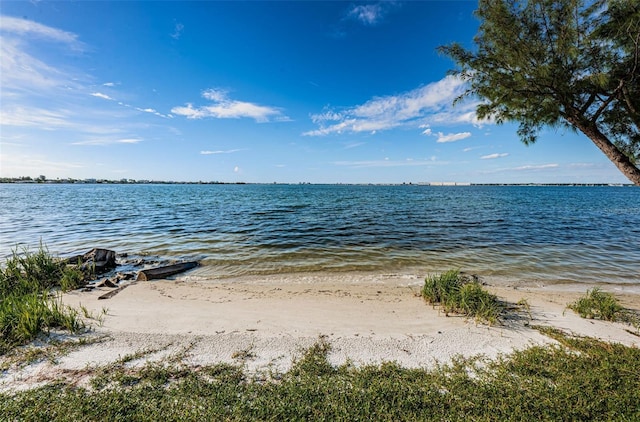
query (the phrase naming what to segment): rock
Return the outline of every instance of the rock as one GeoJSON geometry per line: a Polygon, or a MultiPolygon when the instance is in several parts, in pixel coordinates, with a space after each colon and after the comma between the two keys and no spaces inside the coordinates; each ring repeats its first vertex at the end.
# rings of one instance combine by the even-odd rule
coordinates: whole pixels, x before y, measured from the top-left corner
{"type": "Polygon", "coordinates": [[[100,274],[116,268],[116,255],[115,251],[105,249],[95,248],[84,254],[82,257],[84,265],[94,270],[96,274],[100,274]]]}

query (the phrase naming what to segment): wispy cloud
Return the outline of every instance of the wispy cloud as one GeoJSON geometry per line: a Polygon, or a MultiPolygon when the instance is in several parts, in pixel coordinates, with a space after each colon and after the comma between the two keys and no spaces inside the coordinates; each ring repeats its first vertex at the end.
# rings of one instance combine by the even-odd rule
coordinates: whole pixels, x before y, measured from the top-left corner
{"type": "Polygon", "coordinates": [[[30,21],[12,17],[0,16],[0,54],[2,58],[0,62],[0,83],[4,97],[10,95],[14,96],[26,94],[47,96],[51,90],[61,87],[70,88],[77,88],[78,84],[75,80],[78,75],[71,77],[66,73],[48,64],[29,53],[27,48],[31,43],[42,42],[57,44],[62,51],[80,52],[83,48],[83,44],[78,41],[76,35],[30,21]]]}
{"type": "Polygon", "coordinates": [[[234,149],[230,150],[218,150],[214,151],[206,150],[200,151],[201,156],[202,155],[208,155],[225,154],[229,154],[241,151],[243,151],[243,149],[234,149]]]}
{"type": "Polygon", "coordinates": [[[109,96],[109,95],[98,92],[95,92],[90,94],[90,95],[96,97],[108,100],[113,100],[111,101],[115,100],[109,96]]]}
{"type": "Polygon", "coordinates": [[[78,36],[75,34],[40,24],[29,20],[6,16],[0,16],[0,32],[14,34],[23,37],[32,37],[65,44],[78,51],[84,50],[84,44],[78,40],[78,36]]]}
{"type": "Polygon", "coordinates": [[[184,29],[184,25],[181,23],[176,23],[174,27],[174,31],[169,35],[174,39],[176,39],[176,40],[180,38],[184,29]]]}
{"type": "Polygon", "coordinates": [[[133,105],[122,102],[106,94],[98,92],[94,92],[89,95],[99,98],[104,99],[110,101],[117,102],[118,105],[135,110],[141,112],[153,114],[159,117],[166,118],[170,118],[173,116],[163,114],[154,109],[149,107],[145,108],[138,107],[133,105]]]}
{"type": "Polygon", "coordinates": [[[485,155],[479,158],[484,160],[491,159],[495,159],[505,157],[509,155],[509,153],[492,153],[494,154],[485,155]]]}
{"type": "Polygon", "coordinates": [[[350,149],[358,147],[367,144],[364,142],[349,142],[351,143],[347,143],[344,148],[346,149],[350,149]]]}
{"type": "Polygon", "coordinates": [[[320,127],[302,134],[308,136],[322,136],[337,133],[375,132],[381,130],[386,130],[402,126],[413,126],[417,128],[427,128],[423,133],[432,134],[427,124],[431,122],[450,123],[461,123],[476,124],[478,121],[474,111],[477,103],[467,102],[461,103],[452,108],[452,102],[465,91],[465,82],[455,76],[448,76],[441,80],[413,90],[397,95],[381,97],[376,97],[363,104],[347,108],[343,110],[326,108],[321,113],[310,115],[311,120],[320,127]],[[448,120],[443,120],[444,115],[448,116],[448,120]]]}
{"type": "Polygon", "coordinates": [[[21,106],[7,107],[4,106],[0,111],[0,120],[2,125],[24,127],[38,127],[44,130],[53,130],[61,128],[69,128],[74,125],[69,121],[71,114],[68,110],[54,110],[32,107],[21,106]]]}
{"type": "Polygon", "coordinates": [[[117,144],[136,144],[144,141],[143,139],[137,138],[95,138],[90,140],[75,142],[70,145],[91,146],[101,146],[117,144]]]}
{"type": "Polygon", "coordinates": [[[371,4],[359,5],[353,5],[348,9],[346,17],[349,19],[353,19],[360,22],[365,25],[372,26],[379,24],[392,8],[396,6],[396,2],[390,1],[386,1],[384,2],[379,2],[371,4]]]}
{"type": "Polygon", "coordinates": [[[438,132],[437,137],[437,142],[439,143],[443,143],[454,142],[465,139],[471,136],[471,132],[450,133],[445,135],[444,133],[440,132],[438,132]]]}
{"type": "Polygon", "coordinates": [[[213,102],[211,105],[195,107],[190,102],[184,106],[178,106],[171,109],[172,114],[184,116],[189,119],[216,118],[224,119],[227,118],[251,118],[260,123],[268,122],[273,120],[280,121],[287,121],[290,119],[282,113],[280,108],[260,105],[255,103],[234,100],[229,98],[227,91],[218,88],[205,90],[202,94],[202,97],[213,102]]]}

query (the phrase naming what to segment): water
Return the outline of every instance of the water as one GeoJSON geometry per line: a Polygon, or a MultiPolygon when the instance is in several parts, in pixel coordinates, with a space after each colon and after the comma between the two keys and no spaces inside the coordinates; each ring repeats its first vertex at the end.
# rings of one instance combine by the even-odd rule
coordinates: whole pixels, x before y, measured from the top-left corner
{"type": "Polygon", "coordinates": [[[41,239],[54,254],[65,255],[102,247],[132,254],[156,255],[164,258],[201,260],[203,267],[193,273],[196,277],[213,279],[254,274],[367,271],[425,274],[455,268],[495,279],[551,283],[570,282],[640,284],[640,189],[629,187],[595,187],[475,186],[463,187],[308,185],[46,185],[4,184],[0,187],[0,256],[7,256],[19,244],[35,250],[41,239]]]}

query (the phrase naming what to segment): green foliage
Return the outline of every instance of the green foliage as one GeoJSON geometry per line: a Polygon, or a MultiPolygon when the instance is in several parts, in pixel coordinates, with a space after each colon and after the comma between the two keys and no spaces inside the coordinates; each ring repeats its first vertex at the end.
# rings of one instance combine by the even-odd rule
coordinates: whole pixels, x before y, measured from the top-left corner
{"type": "Polygon", "coordinates": [[[520,123],[518,134],[525,144],[534,143],[541,128],[545,126],[564,126],[585,133],[635,184],[640,184],[640,169],[635,165],[640,159],[640,51],[640,3],[626,0],[568,0],[560,1],[538,0],[480,0],[476,15],[480,20],[479,32],[474,39],[477,48],[469,51],[457,43],[439,47],[439,51],[451,57],[459,67],[454,73],[470,83],[465,95],[478,97],[481,101],[477,107],[478,117],[494,119],[498,123],[510,121],[520,123]]]}
{"type": "Polygon", "coordinates": [[[451,364],[429,369],[405,369],[393,363],[358,368],[351,366],[332,367],[328,361],[328,347],[322,342],[309,349],[290,371],[267,381],[247,378],[240,367],[223,364],[186,370],[180,366],[174,367],[151,363],[137,369],[119,364],[103,374],[106,378],[89,389],[62,382],[28,391],[0,394],[0,413],[6,420],[123,420],[142,421],[153,420],[176,421],[225,420],[419,420],[423,421],[596,420],[640,420],[640,370],[637,364],[640,359],[640,349],[602,342],[594,339],[569,337],[556,330],[546,328],[545,333],[558,340],[560,345],[533,347],[493,361],[477,358],[457,359],[451,364]]]}
{"type": "Polygon", "coordinates": [[[473,278],[461,274],[456,270],[451,270],[442,274],[427,277],[422,290],[422,296],[429,304],[440,305],[445,314],[454,313],[461,314],[489,324],[497,323],[504,308],[496,296],[488,292],[473,278]]]}
{"type": "Polygon", "coordinates": [[[77,287],[82,280],[77,271],[66,267],[63,263],[51,256],[42,245],[36,253],[31,253],[25,250],[23,254],[14,253],[12,257],[7,260],[4,267],[0,269],[0,334],[0,354],[4,354],[16,346],[24,344],[34,339],[42,332],[46,332],[52,328],[64,329],[74,332],[84,326],[76,310],[62,304],[59,296],[51,296],[50,289],[60,287],[64,290],[77,287]]]}
{"type": "Polygon", "coordinates": [[[615,297],[610,293],[604,292],[598,288],[594,288],[590,290],[587,290],[586,294],[575,302],[568,305],[568,308],[579,314],[582,318],[595,319],[599,319],[607,321],[614,321],[627,323],[640,329],[640,317],[636,312],[624,308],[615,297]]]}
{"type": "Polygon", "coordinates": [[[597,287],[587,291],[586,295],[567,307],[579,314],[583,318],[596,319],[600,319],[608,321],[615,321],[618,314],[624,309],[619,303],[617,299],[610,293],[604,292],[597,287]]]}
{"type": "Polygon", "coordinates": [[[65,265],[62,269],[62,275],[59,282],[60,287],[63,292],[74,290],[79,288],[83,286],[85,281],[85,274],[79,267],[75,266],[71,266],[65,265]]]}

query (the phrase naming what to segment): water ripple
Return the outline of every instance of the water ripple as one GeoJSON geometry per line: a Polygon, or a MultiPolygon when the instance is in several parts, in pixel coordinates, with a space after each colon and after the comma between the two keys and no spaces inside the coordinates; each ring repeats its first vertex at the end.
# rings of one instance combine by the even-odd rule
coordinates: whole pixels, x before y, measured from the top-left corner
{"type": "Polygon", "coordinates": [[[484,275],[528,280],[624,283],[640,283],[640,190],[636,188],[602,187],[491,187],[359,186],[211,185],[8,185],[0,185],[0,254],[7,257],[18,244],[36,248],[41,239],[53,252],[63,255],[97,247],[176,258],[192,257],[206,264],[197,271],[203,277],[227,277],[233,275],[320,271],[383,271],[413,269],[422,273],[458,268],[484,275]]]}

